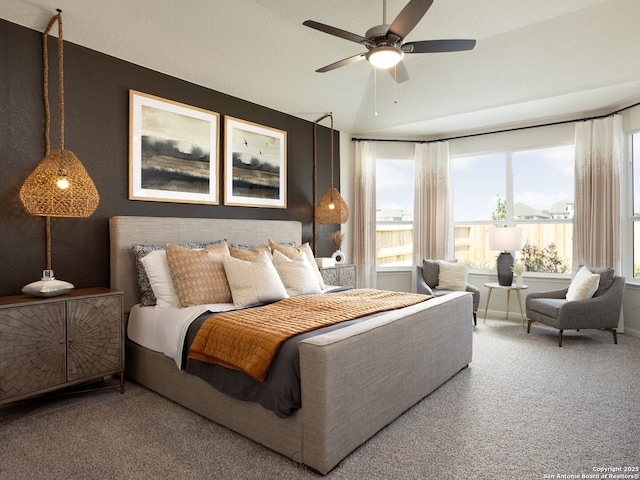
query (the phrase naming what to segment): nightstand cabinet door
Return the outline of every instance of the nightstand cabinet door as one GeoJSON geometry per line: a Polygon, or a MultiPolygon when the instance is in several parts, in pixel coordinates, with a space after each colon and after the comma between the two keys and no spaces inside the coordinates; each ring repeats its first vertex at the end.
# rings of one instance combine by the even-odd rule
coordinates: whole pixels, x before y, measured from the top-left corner
{"type": "Polygon", "coordinates": [[[120,295],[87,298],[80,300],[75,300],[67,302],[67,339],[68,343],[67,380],[71,381],[103,375],[107,372],[115,372],[123,369],[122,333],[123,329],[121,314],[122,308],[120,295]]]}
{"type": "Polygon", "coordinates": [[[0,401],[24,393],[52,387],[63,384],[66,380],[65,308],[65,302],[39,304],[0,310],[0,401]]]}
{"type": "Polygon", "coordinates": [[[124,326],[122,304],[122,293],[104,288],[75,289],[61,297],[37,298],[25,296],[0,297],[0,405],[27,398],[109,375],[119,373],[121,378],[120,388],[123,392],[124,350],[124,326]]]}
{"type": "Polygon", "coordinates": [[[337,286],[350,286],[354,288],[356,287],[356,265],[352,264],[347,264],[343,265],[337,265],[333,267],[320,268],[321,274],[326,285],[337,286]]]}

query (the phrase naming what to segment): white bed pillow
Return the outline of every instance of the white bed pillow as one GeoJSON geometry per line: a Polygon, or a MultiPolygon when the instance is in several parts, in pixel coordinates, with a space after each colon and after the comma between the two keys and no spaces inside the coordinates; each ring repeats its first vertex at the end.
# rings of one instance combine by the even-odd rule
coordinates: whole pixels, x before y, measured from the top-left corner
{"type": "Polygon", "coordinates": [[[180,307],[180,301],[173,284],[166,255],[166,251],[163,249],[151,251],[144,256],[140,260],[143,265],[151,287],[156,298],[156,306],[159,308],[180,307]]]}
{"type": "Polygon", "coordinates": [[[436,288],[445,290],[466,291],[467,285],[468,269],[468,265],[464,263],[456,263],[444,261],[438,261],[439,265],[438,284],[436,288]]]}
{"type": "Polygon", "coordinates": [[[309,262],[314,270],[320,289],[325,289],[325,285],[321,274],[315,260],[313,252],[308,242],[297,246],[292,246],[283,244],[279,244],[269,238],[269,245],[272,251],[273,252],[278,251],[291,259],[295,258],[300,252],[304,253],[309,262]]]}
{"type": "Polygon", "coordinates": [[[593,273],[585,267],[583,265],[578,271],[572,281],[567,292],[566,297],[567,301],[583,300],[581,299],[591,298],[597,290],[600,282],[600,275],[593,273]]]}
{"type": "Polygon", "coordinates": [[[236,307],[242,307],[279,300],[289,297],[274,265],[266,253],[262,252],[255,261],[245,261],[229,256],[223,258],[223,264],[231,291],[233,302],[236,307]]]}
{"type": "Polygon", "coordinates": [[[318,280],[312,267],[307,259],[305,254],[301,252],[293,259],[289,259],[287,256],[276,250],[273,254],[273,263],[285,287],[287,294],[292,297],[297,295],[321,293],[318,280]]]}

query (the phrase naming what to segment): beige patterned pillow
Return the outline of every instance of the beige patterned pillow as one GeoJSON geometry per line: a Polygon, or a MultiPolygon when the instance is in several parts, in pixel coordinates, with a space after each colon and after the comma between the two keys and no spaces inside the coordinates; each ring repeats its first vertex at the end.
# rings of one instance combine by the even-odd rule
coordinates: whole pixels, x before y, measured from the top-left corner
{"type": "Polygon", "coordinates": [[[319,286],[315,273],[308,261],[305,254],[301,252],[293,259],[289,259],[288,257],[276,250],[273,255],[273,262],[289,296],[295,296],[299,295],[321,293],[322,291],[319,286]]]}
{"type": "Polygon", "coordinates": [[[308,242],[295,247],[279,244],[270,239],[269,242],[272,251],[278,251],[291,259],[293,259],[301,252],[305,254],[307,259],[311,265],[317,278],[320,289],[325,289],[325,284],[319,270],[312,250],[308,242]]]}
{"type": "Polygon", "coordinates": [[[240,248],[229,244],[229,250],[232,257],[247,261],[255,261],[258,257],[260,253],[264,252],[271,256],[271,251],[267,245],[262,244],[254,247],[248,248],[240,248]]]}
{"type": "Polygon", "coordinates": [[[182,307],[197,305],[219,303],[229,303],[233,301],[223,265],[223,259],[230,256],[228,247],[226,243],[221,243],[203,250],[192,250],[174,245],[167,244],[165,248],[174,287],[179,298],[182,307]]]}
{"type": "Polygon", "coordinates": [[[439,267],[438,284],[436,288],[446,290],[465,291],[467,287],[468,265],[463,263],[454,263],[443,261],[438,261],[439,267]]]}
{"type": "Polygon", "coordinates": [[[224,267],[231,290],[234,306],[242,307],[284,299],[288,296],[285,288],[272,262],[266,252],[262,252],[255,261],[245,261],[229,256],[223,258],[224,267]]]}

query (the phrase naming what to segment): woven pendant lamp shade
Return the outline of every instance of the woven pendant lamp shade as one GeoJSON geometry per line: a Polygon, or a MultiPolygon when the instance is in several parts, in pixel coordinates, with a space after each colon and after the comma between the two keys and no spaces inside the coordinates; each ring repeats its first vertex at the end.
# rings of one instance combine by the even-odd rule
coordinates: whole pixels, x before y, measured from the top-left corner
{"type": "Polygon", "coordinates": [[[45,157],[25,181],[19,193],[20,199],[28,212],[33,215],[42,216],[83,218],[93,214],[99,204],[99,197],[96,187],[83,166],[74,153],[68,150],[55,150],[45,157]]]}
{"type": "Polygon", "coordinates": [[[342,224],[346,223],[349,217],[349,210],[343,198],[337,189],[331,188],[326,190],[316,208],[315,216],[318,223],[325,224],[342,224]]]}
{"type": "MultiPolygon", "coordinates": [[[[99,195],[92,180],[76,155],[64,148],[64,79],[63,56],[63,30],[61,12],[58,8],[58,13],[52,17],[43,34],[43,89],[45,109],[45,157],[32,173],[28,176],[20,190],[19,197],[25,208],[31,215],[50,217],[65,217],[82,218],[91,216],[99,204],[99,195]],[[58,80],[59,126],[60,148],[51,153],[49,136],[51,123],[48,80],[49,66],[48,45],[48,36],[51,29],[57,22],[58,29],[58,80]]],[[[48,246],[48,258],[50,255],[48,246]]]]}

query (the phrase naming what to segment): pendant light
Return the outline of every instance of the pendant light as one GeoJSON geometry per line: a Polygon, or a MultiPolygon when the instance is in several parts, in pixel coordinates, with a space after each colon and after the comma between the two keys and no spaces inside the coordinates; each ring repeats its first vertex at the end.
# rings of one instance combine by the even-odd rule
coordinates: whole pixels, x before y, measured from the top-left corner
{"type": "Polygon", "coordinates": [[[63,57],[63,32],[61,10],[57,9],[58,13],[52,18],[43,34],[43,61],[44,65],[43,88],[45,111],[45,157],[27,178],[21,188],[19,195],[21,202],[30,214],[45,217],[46,245],[46,268],[43,272],[42,280],[25,286],[23,292],[37,296],[52,296],[65,293],[74,286],[70,283],[55,280],[54,273],[51,266],[51,240],[50,217],[82,218],[90,216],[98,206],[99,196],[94,184],[81,162],[74,153],[64,148],[64,80],[63,57]],[[58,77],[59,123],[60,149],[50,152],[50,124],[48,46],[48,35],[55,22],[58,26],[58,77]]]}
{"type": "Polygon", "coordinates": [[[323,224],[342,224],[346,223],[349,217],[349,210],[343,198],[338,190],[333,185],[334,136],[333,119],[332,113],[327,113],[317,120],[314,124],[314,149],[313,153],[314,157],[314,204],[316,199],[317,181],[317,126],[319,122],[327,118],[331,119],[330,130],[330,188],[325,191],[315,209],[314,234],[314,250],[315,252],[316,222],[323,224]]]}

